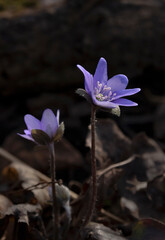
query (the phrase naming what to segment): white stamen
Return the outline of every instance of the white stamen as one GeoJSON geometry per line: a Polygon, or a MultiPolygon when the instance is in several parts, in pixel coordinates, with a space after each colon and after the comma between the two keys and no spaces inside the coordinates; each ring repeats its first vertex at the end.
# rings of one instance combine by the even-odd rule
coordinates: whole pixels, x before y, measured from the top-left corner
{"type": "MultiPolygon", "coordinates": [[[[97,82],[97,86],[95,88],[95,95],[97,100],[102,101],[110,101],[111,99],[112,94],[111,87],[109,87],[106,85],[104,85],[98,81],[97,82]]],[[[114,94],[113,95],[114,97],[114,94]]]]}
{"type": "Polygon", "coordinates": [[[101,92],[102,86],[102,84],[100,84],[98,90],[100,92],[101,92]]]}
{"type": "Polygon", "coordinates": [[[110,98],[112,94],[112,91],[109,91],[108,97],[110,98]]]}
{"type": "Polygon", "coordinates": [[[101,99],[106,100],[108,99],[108,96],[105,96],[101,99]]]}
{"type": "Polygon", "coordinates": [[[99,93],[98,89],[95,87],[95,95],[98,95],[99,93]]]}

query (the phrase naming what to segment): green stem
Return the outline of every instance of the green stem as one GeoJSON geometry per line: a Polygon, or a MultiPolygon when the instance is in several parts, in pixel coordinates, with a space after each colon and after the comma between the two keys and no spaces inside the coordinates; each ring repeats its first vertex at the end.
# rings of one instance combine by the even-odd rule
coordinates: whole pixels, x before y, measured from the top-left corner
{"type": "Polygon", "coordinates": [[[85,219],[83,225],[85,226],[91,219],[93,215],[95,209],[97,194],[97,185],[96,170],[96,166],[95,149],[95,129],[96,113],[96,109],[95,105],[92,105],[91,110],[91,160],[92,178],[92,195],[90,199],[89,208],[85,219]]]}
{"type": "Polygon", "coordinates": [[[56,189],[55,180],[56,178],[55,169],[56,171],[55,166],[55,156],[54,143],[50,143],[49,145],[50,159],[50,164],[51,178],[52,182],[51,180],[52,188],[52,209],[53,207],[52,212],[53,229],[53,240],[58,240],[58,210],[56,194],[56,189]]]}

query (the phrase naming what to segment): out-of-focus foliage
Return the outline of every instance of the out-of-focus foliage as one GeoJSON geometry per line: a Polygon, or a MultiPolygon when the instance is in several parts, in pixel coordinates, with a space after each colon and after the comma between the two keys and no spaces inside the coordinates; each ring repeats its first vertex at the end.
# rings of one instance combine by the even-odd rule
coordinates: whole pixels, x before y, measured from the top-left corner
{"type": "Polygon", "coordinates": [[[37,6],[38,2],[38,0],[7,0],[3,1],[5,0],[0,0],[0,11],[6,10],[10,9],[8,10],[19,10],[23,8],[29,7],[33,7],[37,6]]]}

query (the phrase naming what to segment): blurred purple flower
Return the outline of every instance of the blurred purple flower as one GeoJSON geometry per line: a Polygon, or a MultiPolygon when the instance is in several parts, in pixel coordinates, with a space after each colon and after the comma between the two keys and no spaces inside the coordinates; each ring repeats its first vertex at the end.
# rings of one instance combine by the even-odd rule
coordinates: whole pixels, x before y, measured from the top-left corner
{"type": "Polygon", "coordinates": [[[137,106],[138,104],[134,102],[124,98],[123,97],[132,95],[140,91],[142,89],[138,88],[130,89],[126,89],[128,83],[128,79],[125,75],[121,74],[116,75],[111,78],[108,81],[107,70],[107,63],[105,59],[104,58],[100,58],[94,76],[91,74],[81,66],[77,65],[78,68],[83,72],[85,80],[85,89],[88,94],[92,100],[93,103],[98,106],[104,108],[115,108],[119,106],[137,106]]]}
{"type": "Polygon", "coordinates": [[[21,136],[27,139],[35,142],[40,144],[40,138],[46,145],[47,141],[48,143],[54,141],[55,137],[56,136],[59,129],[60,129],[61,123],[59,126],[59,117],[60,113],[58,109],[57,111],[57,115],[56,117],[51,109],[45,109],[42,115],[41,121],[29,114],[25,115],[24,118],[27,128],[24,132],[26,134],[18,134],[21,136]],[[34,132],[37,137],[34,137],[33,133],[34,129],[36,132],[34,132]],[[36,141],[36,139],[39,139],[39,141],[36,141]]]}

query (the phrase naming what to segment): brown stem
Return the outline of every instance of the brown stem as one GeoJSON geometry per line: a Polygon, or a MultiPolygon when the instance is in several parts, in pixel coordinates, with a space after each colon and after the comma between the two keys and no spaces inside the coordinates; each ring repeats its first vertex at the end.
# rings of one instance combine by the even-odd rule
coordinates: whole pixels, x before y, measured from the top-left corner
{"type": "Polygon", "coordinates": [[[52,203],[53,208],[52,213],[53,229],[53,240],[58,240],[58,209],[56,195],[56,189],[55,180],[56,176],[55,171],[55,156],[54,143],[50,143],[49,145],[50,157],[50,166],[52,185],[52,201],[53,205],[52,203]]]}
{"type": "Polygon", "coordinates": [[[93,215],[93,213],[95,209],[96,200],[97,194],[97,184],[96,171],[96,167],[95,150],[95,124],[96,118],[95,120],[96,111],[96,107],[93,105],[92,104],[91,111],[91,160],[92,178],[92,194],[89,205],[89,209],[88,209],[86,217],[84,221],[83,226],[85,226],[91,219],[93,215]]]}

